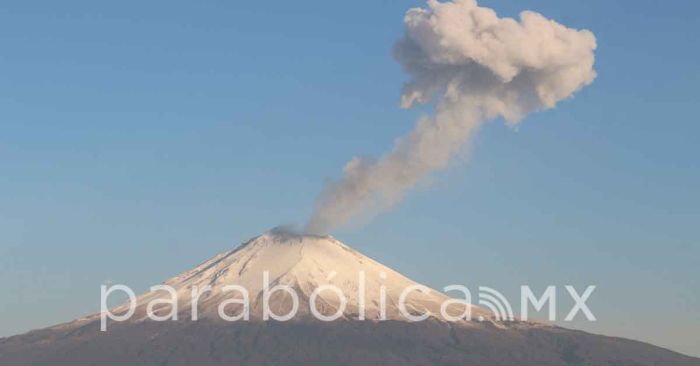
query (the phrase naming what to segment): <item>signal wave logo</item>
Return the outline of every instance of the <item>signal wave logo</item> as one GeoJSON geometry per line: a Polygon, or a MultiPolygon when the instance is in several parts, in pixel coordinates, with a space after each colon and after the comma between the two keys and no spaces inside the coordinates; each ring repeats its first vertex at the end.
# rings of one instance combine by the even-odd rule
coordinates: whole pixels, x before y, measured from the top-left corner
{"type": "MultiPolygon", "coordinates": [[[[483,306],[491,311],[495,320],[502,321],[513,321],[515,318],[511,305],[504,295],[492,288],[484,286],[479,286],[479,291],[478,295],[479,297],[478,304],[483,306]]],[[[486,320],[481,315],[478,320],[482,321],[486,320]]]]}

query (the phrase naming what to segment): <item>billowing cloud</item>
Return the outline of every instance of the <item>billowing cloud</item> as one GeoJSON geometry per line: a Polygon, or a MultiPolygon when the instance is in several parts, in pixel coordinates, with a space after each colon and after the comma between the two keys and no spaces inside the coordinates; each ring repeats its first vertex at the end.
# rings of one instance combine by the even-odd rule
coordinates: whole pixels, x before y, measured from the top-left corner
{"type": "Polygon", "coordinates": [[[512,125],[518,124],[527,113],[550,108],[592,82],[596,75],[594,68],[595,36],[589,31],[568,28],[535,12],[523,11],[519,19],[499,18],[492,9],[478,6],[475,0],[460,0],[442,3],[435,0],[428,0],[428,8],[412,8],[405,14],[405,36],[394,46],[394,56],[411,78],[402,89],[401,106],[407,108],[423,103],[435,103],[433,115],[421,119],[410,133],[397,141],[392,151],[376,160],[354,158],[345,165],[342,179],[329,184],[318,198],[315,210],[307,226],[309,232],[324,233],[359,217],[388,210],[398,203],[413,186],[430,173],[444,168],[483,122],[501,117],[512,125]]]}

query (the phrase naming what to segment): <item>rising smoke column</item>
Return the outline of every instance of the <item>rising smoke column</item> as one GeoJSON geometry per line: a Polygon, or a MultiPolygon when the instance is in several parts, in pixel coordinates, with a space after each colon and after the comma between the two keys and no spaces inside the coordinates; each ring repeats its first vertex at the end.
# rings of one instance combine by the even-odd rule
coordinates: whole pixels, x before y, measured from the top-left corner
{"type": "Polygon", "coordinates": [[[482,122],[502,117],[509,125],[516,125],[529,112],[553,108],[556,103],[592,82],[596,75],[593,68],[596,39],[590,31],[568,28],[535,12],[523,11],[519,19],[499,18],[492,9],[478,6],[475,0],[459,0],[444,3],[428,0],[428,9],[412,8],[405,14],[405,36],[394,46],[394,56],[411,78],[402,89],[401,106],[407,108],[423,103],[435,103],[433,115],[421,119],[409,134],[397,140],[393,149],[376,161],[355,157],[345,165],[342,179],[328,184],[317,200],[315,210],[306,228],[309,233],[325,233],[356,218],[388,210],[398,203],[413,186],[429,173],[445,168],[451,159],[472,136],[482,122]]]}

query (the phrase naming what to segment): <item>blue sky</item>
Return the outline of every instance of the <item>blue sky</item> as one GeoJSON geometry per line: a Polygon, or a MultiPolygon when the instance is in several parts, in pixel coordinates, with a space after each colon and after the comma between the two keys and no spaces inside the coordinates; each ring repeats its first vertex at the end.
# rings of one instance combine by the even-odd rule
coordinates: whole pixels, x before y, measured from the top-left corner
{"type": "MultiPolygon", "coordinates": [[[[423,111],[398,109],[400,87],[406,76],[391,56],[391,46],[403,33],[402,18],[406,9],[423,4],[417,1],[349,2],[99,2],[85,1],[39,2],[7,1],[0,5],[0,284],[0,337],[60,322],[99,310],[99,285],[107,281],[126,283],[140,291],[279,223],[302,222],[309,216],[314,198],[328,178],[338,177],[345,162],[354,155],[376,156],[389,149],[394,139],[410,130],[423,111]]],[[[454,283],[495,287],[514,300],[520,285],[598,285],[589,303],[599,322],[566,325],[601,333],[639,339],[699,356],[700,306],[700,173],[697,110],[700,100],[700,41],[697,36],[698,3],[685,1],[491,1],[480,3],[512,17],[522,10],[535,10],[570,27],[591,29],[597,37],[596,66],[599,76],[593,84],[553,110],[528,116],[516,131],[497,121],[485,125],[471,144],[469,161],[459,161],[418,188],[395,210],[368,223],[333,232],[339,239],[413,278],[437,288],[454,283]]]]}

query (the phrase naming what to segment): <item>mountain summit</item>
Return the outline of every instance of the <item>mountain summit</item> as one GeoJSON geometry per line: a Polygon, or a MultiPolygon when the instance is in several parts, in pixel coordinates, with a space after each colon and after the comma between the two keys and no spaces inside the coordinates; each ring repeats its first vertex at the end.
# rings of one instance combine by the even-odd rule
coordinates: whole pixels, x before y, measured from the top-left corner
{"type": "MultiPolygon", "coordinates": [[[[428,314],[435,318],[439,317],[442,304],[451,298],[442,293],[419,284],[362,254],[330,236],[304,235],[276,230],[272,230],[242,244],[235,249],[218,255],[187,271],[167,280],[162,284],[174,288],[176,295],[178,319],[192,319],[192,306],[197,306],[197,318],[220,319],[219,306],[228,299],[238,299],[248,304],[250,311],[250,320],[264,319],[265,300],[272,314],[289,314],[296,304],[295,316],[289,320],[303,321],[311,318],[311,298],[319,314],[327,319],[333,315],[338,320],[407,320],[405,313],[412,317],[428,314]],[[274,290],[266,300],[263,288],[265,283],[271,291],[276,286],[283,286],[293,291],[297,300],[288,291],[274,290]],[[244,300],[240,290],[226,290],[232,286],[245,289],[247,301],[244,300]],[[401,300],[401,295],[406,289],[411,290],[406,292],[405,298],[401,300]]],[[[148,303],[165,301],[173,295],[163,290],[146,293],[136,299],[135,315],[130,318],[139,320],[146,318],[148,303]]],[[[489,320],[491,314],[483,309],[470,306],[471,316],[489,320]]],[[[454,302],[447,311],[452,316],[463,313],[465,305],[454,302]]],[[[226,313],[241,314],[244,305],[234,303],[226,307],[226,313]]],[[[156,308],[155,314],[162,315],[171,312],[171,304],[156,308]]],[[[116,313],[123,313],[127,311],[129,303],[112,310],[116,313]]]]}
{"type": "Polygon", "coordinates": [[[150,291],[110,310],[115,315],[132,314],[123,321],[110,321],[108,331],[101,331],[101,313],[60,325],[0,340],[0,365],[197,365],[201,366],[242,365],[414,365],[558,366],[569,365],[659,365],[700,366],[700,360],[636,341],[596,335],[533,322],[498,322],[484,309],[451,299],[443,293],[428,288],[365,256],[330,236],[298,235],[275,230],[252,239],[164,282],[150,291]],[[445,302],[447,315],[463,314],[469,308],[473,320],[444,321],[439,315],[445,302]],[[289,312],[296,307],[299,311],[286,322],[275,317],[289,312]],[[248,319],[232,321],[221,316],[222,310],[225,316],[236,317],[249,313],[248,319]],[[429,313],[424,320],[413,322],[406,315],[417,317],[429,313]],[[172,319],[156,322],[150,314],[172,319]]]}

